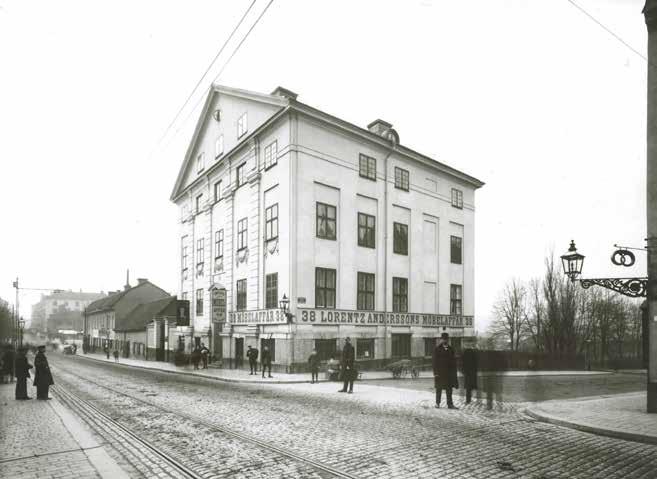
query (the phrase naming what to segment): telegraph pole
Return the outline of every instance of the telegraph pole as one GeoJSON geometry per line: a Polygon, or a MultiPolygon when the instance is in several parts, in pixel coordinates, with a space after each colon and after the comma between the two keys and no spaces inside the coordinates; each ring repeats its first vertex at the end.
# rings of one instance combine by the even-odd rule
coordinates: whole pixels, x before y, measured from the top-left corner
{"type": "Polygon", "coordinates": [[[648,372],[647,395],[647,413],[657,413],[657,72],[656,68],[657,62],[657,0],[646,0],[643,12],[648,32],[647,85],[647,159],[646,182],[647,194],[646,198],[647,220],[647,266],[648,278],[647,297],[648,319],[648,372]]]}
{"type": "Polygon", "coordinates": [[[19,310],[19,281],[18,276],[13,284],[16,291],[15,306],[14,322],[15,338],[15,343],[14,347],[18,347],[19,322],[20,313],[19,310]]]}

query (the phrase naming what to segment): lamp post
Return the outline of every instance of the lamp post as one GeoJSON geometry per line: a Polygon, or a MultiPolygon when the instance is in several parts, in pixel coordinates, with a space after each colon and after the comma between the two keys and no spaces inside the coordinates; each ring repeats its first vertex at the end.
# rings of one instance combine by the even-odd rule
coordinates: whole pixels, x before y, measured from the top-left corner
{"type": "Polygon", "coordinates": [[[290,364],[290,368],[288,368],[288,372],[291,372],[291,368],[294,361],[294,351],[293,334],[292,329],[293,327],[292,320],[295,316],[289,312],[289,305],[290,301],[285,294],[284,294],[281,300],[279,300],[279,308],[285,316],[287,324],[289,324],[290,332],[289,331],[290,340],[289,338],[290,364]]]}
{"type": "Polygon", "coordinates": [[[24,346],[23,345],[23,339],[24,331],[25,321],[22,317],[19,321],[20,333],[20,347],[24,346]]]}

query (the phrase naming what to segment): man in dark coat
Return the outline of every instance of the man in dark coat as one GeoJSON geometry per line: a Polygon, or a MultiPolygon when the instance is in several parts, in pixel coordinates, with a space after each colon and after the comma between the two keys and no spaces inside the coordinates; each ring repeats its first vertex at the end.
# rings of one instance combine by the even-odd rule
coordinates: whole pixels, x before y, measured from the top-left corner
{"type": "Polygon", "coordinates": [[[464,350],[462,358],[462,366],[464,378],[464,385],[466,392],[466,404],[470,404],[472,397],[472,391],[477,389],[478,359],[478,352],[476,349],[468,348],[464,350]]]}
{"type": "Polygon", "coordinates": [[[34,366],[35,364],[35,375],[33,384],[37,387],[37,399],[46,400],[51,398],[48,397],[49,387],[54,384],[54,383],[45,353],[45,346],[39,346],[35,359],[34,366]]]}
{"type": "Polygon", "coordinates": [[[320,359],[315,349],[313,349],[310,355],[308,360],[311,373],[311,384],[318,382],[318,376],[320,363],[320,359]]]}
{"type": "Polygon", "coordinates": [[[12,345],[7,345],[5,350],[3,354],[2,360],[4,373],[8,375],[10,379],[10,382],[14,382],[14,371],[15,353],[12,345]]]}
{"type": "Polygon", "coordinates": [[[34,368],[28,361],[26,355],[26,348],[20,347],[15,359],[15,371],[16,379],[15,400],[25,400],[32,399],[28,396],[27,389],[27,379],[30,378],[29,369],[34,368]]]}
{"type": "Polygon", "coordinates": [[[342,351],[342,364],[343,384],[343,388],[337,392],[353,393],[353,385],[356,373],[354,365],[355,357],[355,351],[352,345],[349,337],[347,337],[342,351]],[[348,385],[350,389],[347,389],[348,385]]]}
{"type": "Polygon", "coordinates": [[[264,379],[265,375],[265,369],[268,368],[268,377],[270,378],[274,377],[271,374],[271,364],[272,362],[271,353],[267,345],[263,348],[261,360],[262,376],[264,379]]]}
{"type": "Polygon", "coordinates": [[[208,362],[209,350],[205,345],[204,343],[201,343],[200,354],[201,355],[202,369],[207,369],[208,367],[208,362]]]}
{"type": "Polygon", "coordinates": [[[458,388],[457,373],[455,354],[453,349],[448,343],[449,337],[448,333],[442,333],[440,342],[434,348],[432,361],[436,393],[436,408],[440,408],[442,390],[446,389],[447,403],[449,409],[459,409],[453,404],[452,395],[452,388],[458,388]]]}
{"type": "Polygon", "coordinates": [[[249,360],[250,371],[250,375],[253,375],[257,373],[257,361],[259,353],[258,349],[253,347],[249,345],[248,348],[246,355],[249,360]]]}

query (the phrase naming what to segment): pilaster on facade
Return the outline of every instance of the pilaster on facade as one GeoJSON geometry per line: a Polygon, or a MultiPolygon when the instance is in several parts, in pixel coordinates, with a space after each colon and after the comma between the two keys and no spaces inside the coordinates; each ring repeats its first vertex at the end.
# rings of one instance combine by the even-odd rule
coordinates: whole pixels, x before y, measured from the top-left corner
{"type": "Polygon", "coordinates": [[[226,289],[226,307],[228,311],[234,310],[234,278],[235,260],[234,255],[235,251],[234,226],[234,194],[236,189],[233,183],[226,187],[223,192],[222,199],[225,203],[224,234],[224,239],[225,243],[224,248],[224,286],[226,289]]]}
{"type": "Polygon", "coordinates": [[[263,239],[261,235],[260,221],[261,215],[261,204],[260,197],[261,175],[255,168],[247,179],[250,188],[249,207],[249,236],[248,241],[249,245],[249,249],[252,253],[248,263],[248,279],[247,304],[249,309],[260,309],[260,294],[259,273],[262,255],[262,247],[263,239]]]}

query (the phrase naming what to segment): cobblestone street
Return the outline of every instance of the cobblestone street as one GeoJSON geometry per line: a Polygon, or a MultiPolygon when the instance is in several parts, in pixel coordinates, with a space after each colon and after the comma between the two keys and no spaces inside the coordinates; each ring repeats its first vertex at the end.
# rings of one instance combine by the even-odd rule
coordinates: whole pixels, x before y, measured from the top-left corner
{"type": "MultiPolygon", "coordinates": [[[[88,400],[139,435],[143,435],[193,470],[208,477],[333,477],[312,464],[322,464],[349,477],[396,478],[452,477],[489,478],[516,477],[541,479],[606,477],[611,478],[655,478],[657,468],[657,447],[598,436],[535,421],[522,413],[523,404],[505,403],[488,412],[480,403],[463,407],[461,397],[456,401],[462,410],[434,409],[432,391],[420,391],[357,383],[354,395],[337,394],[337,383],[260,385],[227,383],[116,366],[53,355],[51,361],[59,388],[88,400]]],[[[148,477],[148,471],[139,468],[140,458],[126,454],[124,462],[132,477],[148,477]]],[[[105,439],[121,452],[121,437],[108,434],[105,439]]],[[[168,470],[160,468],[157,474],[168,478],[168,470]]]]}

